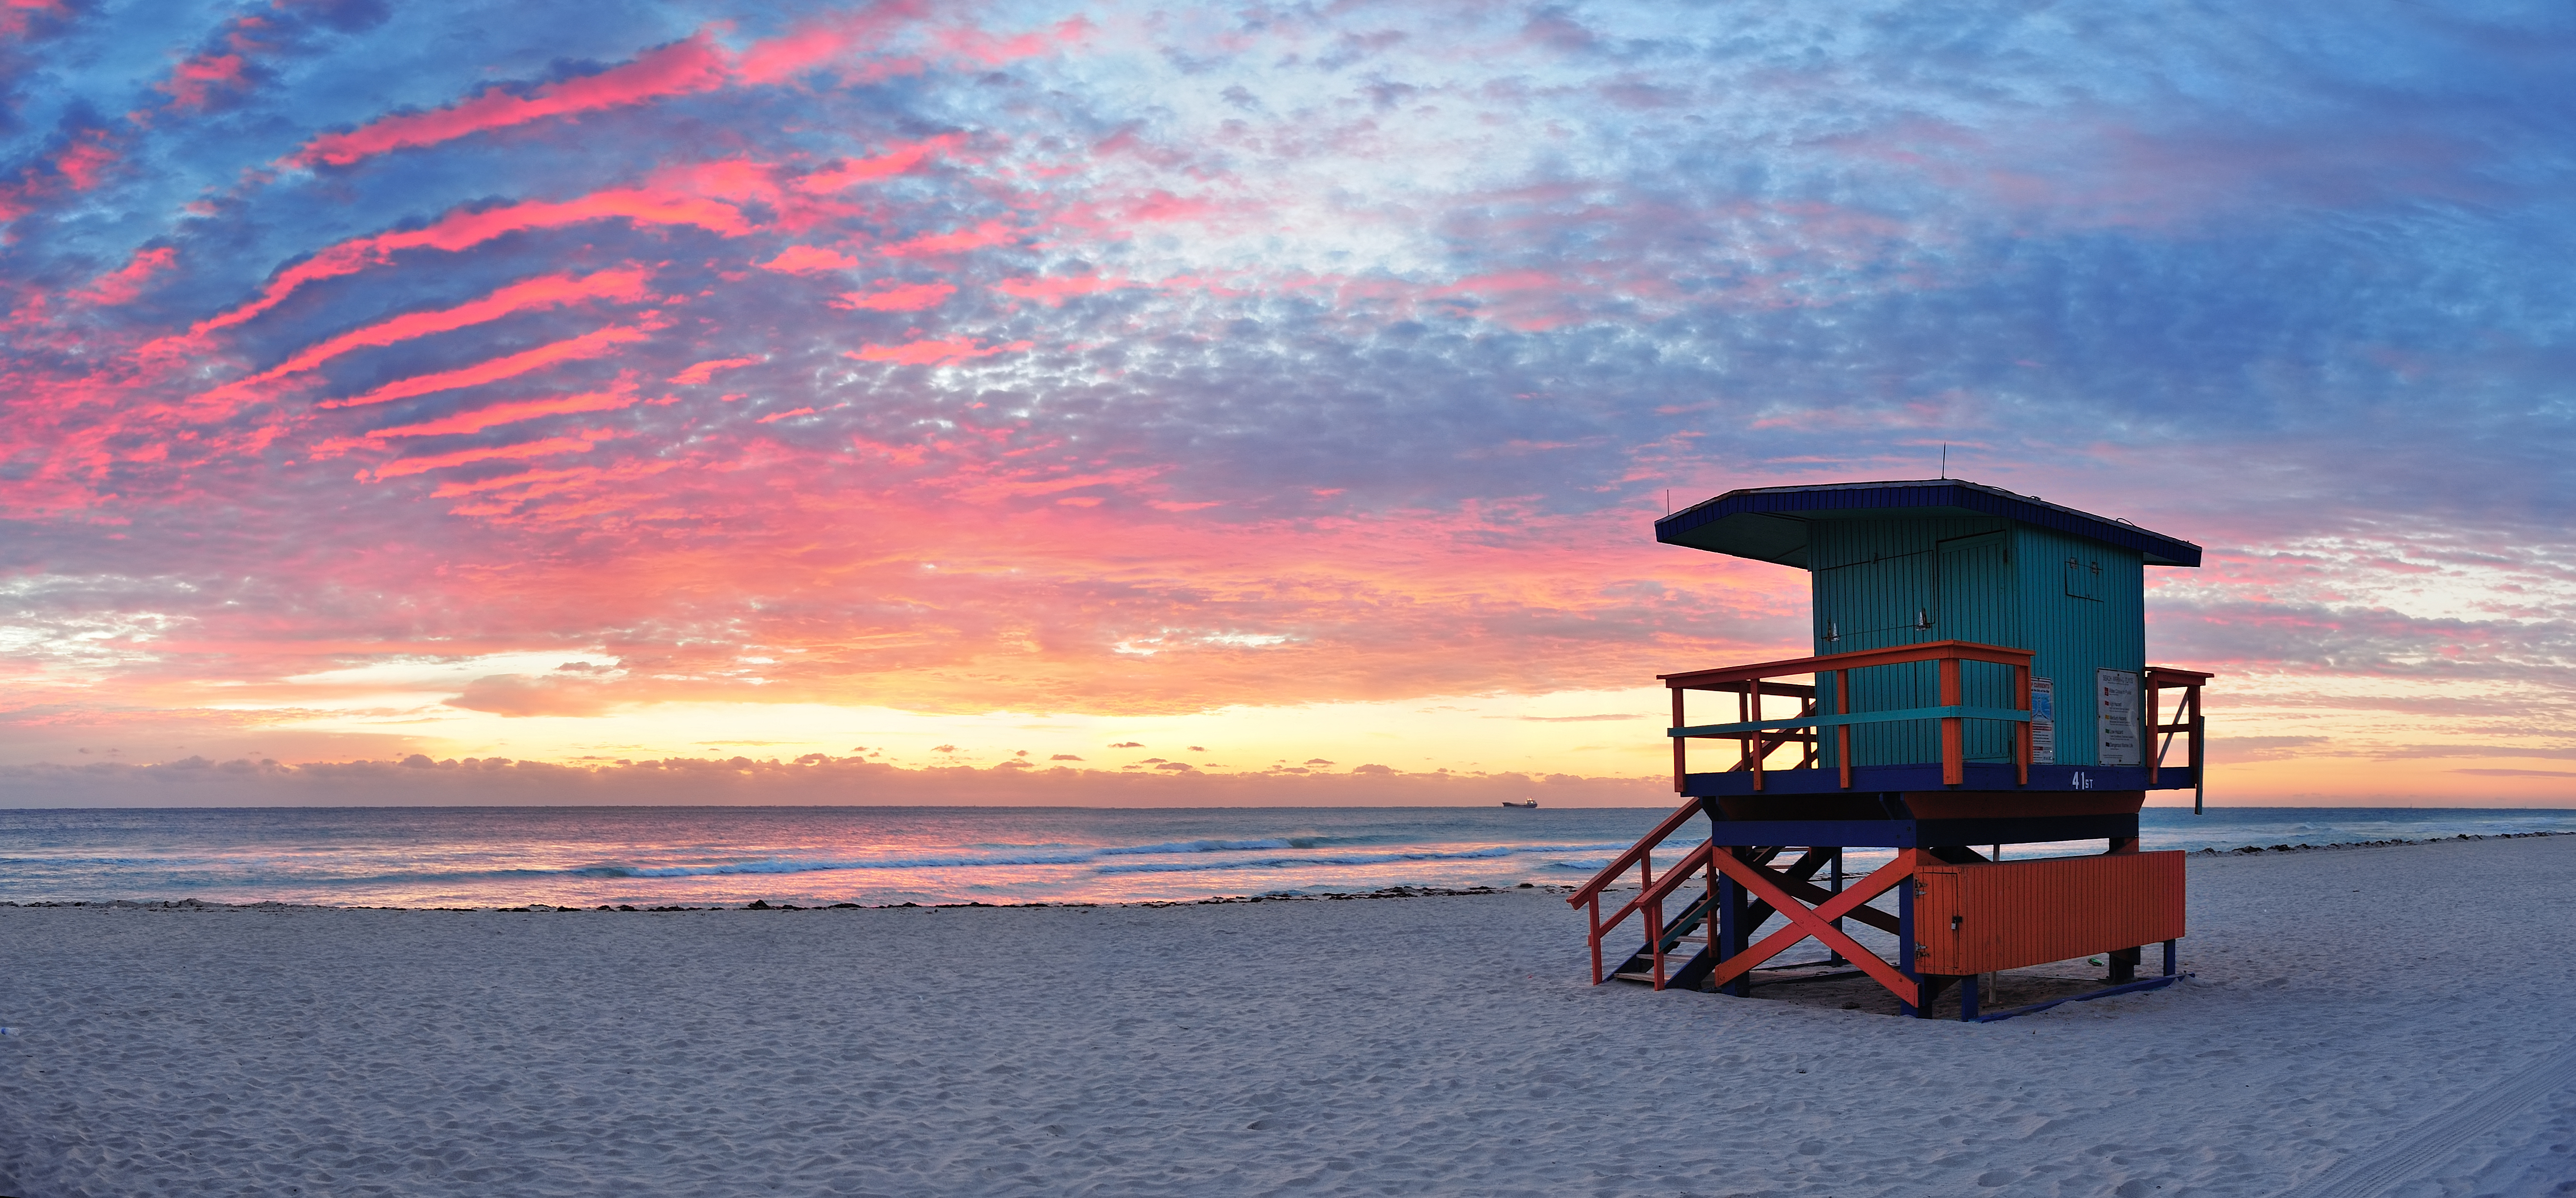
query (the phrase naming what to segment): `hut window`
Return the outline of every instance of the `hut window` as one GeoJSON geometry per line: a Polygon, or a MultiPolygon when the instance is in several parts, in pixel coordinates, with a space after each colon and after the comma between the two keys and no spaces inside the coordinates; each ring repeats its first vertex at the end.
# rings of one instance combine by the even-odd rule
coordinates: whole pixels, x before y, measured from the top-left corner
{"type": "Polygon", "coordinates": [[[2064,591],[2070,597],[2099,601],[2101,597],[2100,585],[2101,569],[2098,560],[2090,561],[2071,557],[2065,560],[2064,591]]]}

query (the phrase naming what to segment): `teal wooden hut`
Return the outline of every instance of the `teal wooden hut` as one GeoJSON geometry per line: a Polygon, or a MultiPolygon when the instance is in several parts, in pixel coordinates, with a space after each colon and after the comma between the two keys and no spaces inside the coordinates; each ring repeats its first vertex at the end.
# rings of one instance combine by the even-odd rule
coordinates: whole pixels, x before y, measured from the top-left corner
{"type": "MultiPolygon", "coordinates": [[[[1751,489],[1729,492],[1657,522],[1658,541],[1799,568],[1810,573],[1815,653],[1818,657],[1949,641],[2030,649],[2037,786],[2126,791],[2199,785],[2194,762],[2144,777],[2145,661],[2143,595],[2147,567],[2198,567],[2200,547],[2125,523],[1960,479],[1751,489]]],[[[1850,727],[1852,762],[1889,791],[1920,779],[1881,775],[1884,768],[1940,761],[1937,726],[1917,720],[1850,727]]],[[[1937,666],[1922,661],[1907,668],[1859,672],[1849,680],[1853,709],[1884,711],[1939,706],[1937,666]]],[[[1980,719],[1965,727],[1971,775],[1989,784],[2012,759],[2012,722],[1980,719]]],[[[2010,666],[1969,661],[1961,666],[1965,704],[1992,709],[2017,708],[2010,666]]],[[[1820,748],[1826,761],[1838,758],[1840,728],[1826,728],[1820,748]]],[[[1817,699],[1822,714],[1840,714],[1830,691],[1817,699]]]]}
{"type": "Polygon", "coordinates": [[[2179,854],[2138,854],[2138,814],[2150,790],[2202,788],[2201,673],[2146,663],[2143,602],[2147,569],[2198,567],[2199,546],[2126,523],[1961,479],[1754,488],[1728,492],[1657,521],[1657,541],[1797,568],[1810,574],[1814,656],[1661,675],[1672,695],[1674,783],[1685,804],[1573,898],[1593,911],[1594,975],[1737,990],[1786,945],[1812,934],[1919,1011],[1948,984],[1965,980],[1962,1013],[1978,1019],[1974,976],[2085,953],[2109,952],[2116,990],[2169,983],[2183,905],[2179,854]],[[2100,839],[2109,847],[2097,862],[1997,862],[2003,845],[2100,839]],[[1842,850],[1852,846],[1898,848],[1897,861],[1854,890],[1842,887],[1842,850]],[[1646,942],[1617,969],[1605,969],[1600,938],[1631,914],[1645,915],[1646,942]],[[1840,931],[1846,918],[1899,933],[1895,964],[1861,952],[1840,931]],[[1655,873],[1653,848],[1704,815],[1709,841],[1655,873]],[[1604,922],[1598,896],[1633,868],[1642,878],[1639,896],[1604,922]],[[1667,920],[1662,906],[1690,875],[1707,878],[1706,897],[1667,920]],[[2165,942],[2166,977],[2135,981],[2140,943],[2165,942]],[[1951,904],[1936,931],[1918,923],[1915,899],[1929,894],[1951,904]],[[1792,925],[1754,947],[1748,937],[1776,916],[1792,925]],[[1864,904],[1892,888],[1901,894],[1893,916],[1864,904]],[[1691,756],[1690,745],[1714,741],[1735,751],[1691,756]],[[1733,710],[1705,711],[1712,693],[1733,710]]]}

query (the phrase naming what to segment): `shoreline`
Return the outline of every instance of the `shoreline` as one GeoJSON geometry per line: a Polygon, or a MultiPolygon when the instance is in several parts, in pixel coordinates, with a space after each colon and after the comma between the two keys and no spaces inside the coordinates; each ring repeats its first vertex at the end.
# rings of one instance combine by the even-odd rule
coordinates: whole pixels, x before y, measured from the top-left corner
{"type": "Polygon", "coordinates": [[[2189,851],[2194,856],[2229,856],[2268,852],[2290,852],[2314,850],[2338,850],[2447,844],[2465,841],[2506,840],[2575,835],[2576,832],[2537,831],[2524,833],[2464,834],[2415,840],[2399,838],[2362,842],[2340,842],[2325,844],[2276,844],[2269,846],[2245,846],[2228,850],[2205,848],[2189,851]]]}
{"type": "MultiPolygon", "coordinates": [[[[1301,894],[1276,892],[1111,903],[1060,901],[1020,903],[892,903],[772,904],[763,898],[739,904],[558,906],[532,903],[513,907],[413,907],[279,902],[223,903],[194,899],[0,900],[0,909],[85,908],[167,910],[265,910],[550,913],[671,913],[726,910],[785,911],[939,909],[1151,909],[1273,902],[1297,902],[1473,896],[1525,890],[1562,894],[1579,889],[1579,884],[1525,882],[1503,887],[1392,886],[1370,891],[1301,894]]],[[[2518,833],[2461,834],[2417,840],[2400,838],[2369,841],[2183,850],[2192,858],[2441,845],[2472,842],[2576,836],[2576,832],[2544,830],[2518,833]]],[[[1604,893],[1631,890],[1634,886],[1611,886],[1604,893]]]]}
{"type": "Polygon", "coordinates": [[[195,900],[78,900],[0,901],[0,908],[41,909],[89,908],[164,911],[364,911],[466,913],[578,913],[661,914],[704,911],[943,910],[1157,909],[1254,903],[1455,897],[1511,893],[1522,889],[1543,893],[1566,893],[1578,888],[1574,885],[1522,883],[1514,886],[1456,888],[1399,886],[1364,892],[1309,894],[1265,894],[1221,896],[1184,900],[1148,900],[1125,903],[1063,902],[1002,903],[972,902],[957,903],[823,904],[804,906],[755,900],[749,903],[639,907],[634,905],[560,906],[533,904],[515,907],[418,907],[302,904],[274,901],[229,904],[195,900]]]}

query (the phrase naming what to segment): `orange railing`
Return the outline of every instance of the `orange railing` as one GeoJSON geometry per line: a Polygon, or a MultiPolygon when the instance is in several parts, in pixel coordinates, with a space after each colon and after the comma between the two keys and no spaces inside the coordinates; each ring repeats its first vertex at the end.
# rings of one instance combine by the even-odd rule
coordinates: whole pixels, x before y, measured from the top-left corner
{"type": "MultiPolygon", "coordinates": [[[[1763,700],[1786,697],[1799,701],[1795,719],[1803,720],[1818,715],[1816,704],[1817,688],[1813,685],[1746,680],[1710,684],[1690,688],[1738,695],[1739,719],[1750,721],[1763,717],[1763,700]]],[[[1785,746],[1798,745],[1802,756],[1796,768],[1811,768],[1816,764],[1821,737],[1816,727],[1806,727],[1760,732],[1757,740],[1750,737],[1739,740],[1740,755],[1728,772],[1759,771],[1772,753],[1785,746]]]]}
{"type": "MultiPolygon", "coordinates": [[[[2031,750],[2028,705],[2032,651],[1953,640],[1659,676],[1672,692],[1674,784],[1677,793],[1687,785],[1687,742],[1695,738],[1736,740],[1742,757],[1734,768],[1752,772],[1754,791],[1764,790],[1765,758],[1783,744],[1803,737],[1809,762],[1814,759],[1816,729],[1922,719],[1939,719],[1944,784],[1957,786],[1965,780],[1965,719],[1996,719],[2014,722],[2013,755],[2019,783],[2027,784],[2031,750]],[[1866,713],[1851,713],[1849,675],[1853,670],[1930,661],[1938,663],[1938,706],[1866,713]],[[1967,660],[2011,667],[2014,708],[1988,708],[1963,705],[1959,664],[1967,660]],[[1740,720],[1725,724],[1690,726],[1687,719],[1684,696],[1691,690],[1737,693],[1740,720]],[[1761,701],[1768,695],[1802,696],[1801,713],[1791,717],[1765,718],[1761,701]],[[1830,673],[1836,701],[1833,715],[1816,715],[1814,698],[1830,673]],[[1817,685],[1768,684],[1767,679],[1812,674],[1817,685]]],[[[1839,734],[1833,737],[1841,787],[1852,786],[1851,737],[1839,734]]]]}
{"type": "MultiPolygon", "coordinates": [[[[1636,844],[1597,873],[1595,877],[1568,897],[1569,905],[1587,908],[1589,917],[1589,941],[1594,984],[1606,979],[1601,947],[1604,936],[1633,915],[1643,914],[1646,947],[1653,955],[1653,985],[1660,990],[1666,977],[1663,902],[1695,872],[1708,869],[1712,847],[1705,841],[1668,868],[1659,883],[1653,865],[1651,852],[1701,811],[1696,798],[1682,804],[1636,844]],[[1615,910],[1606,921],[1601,915],[1601,894],[1633,869],[1640,875],[1638,895],[1615,910]]],[[[1715,872],[1708,873],[1713,898],[1715,872]]]]}
{"type": "Polygon", "coordinates": [[[2201,688],[2214,674],[2153,666],[2145,668],[2144,685],[2148,702],[2147,730],[2154,751],[2148,758],[2149,784],[2155,784],[2175,736],[2188,736],[2187,765],[2195,791],[2195,814],[2201,811],[2205,789],[2203,768],[2204,764],[2205,719],[2201,710],[2201,688]],[[2170,723],[2162,722],[2161,696],[2166,689],[2184,692],[2173,708],[2174,720],[2170,723]]]}

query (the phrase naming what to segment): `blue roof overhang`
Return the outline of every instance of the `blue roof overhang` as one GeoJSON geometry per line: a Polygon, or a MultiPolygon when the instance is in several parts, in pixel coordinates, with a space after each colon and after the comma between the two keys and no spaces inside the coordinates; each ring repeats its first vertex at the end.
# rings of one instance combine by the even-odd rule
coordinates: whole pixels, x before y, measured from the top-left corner
{"type": "Polygon", "coordinates": [[[1980,484],[1956,479],[1876,482],[1742,489],[1723,494],[1656,521],[1657,541],[1807,569],[1808,528],[1814,521],[1906,515],[1976,515],[2007,519],[2140,552],[2148,565],[2198,567],[2203,553],[2199,545],[2158,534],[2120,520],[2101,517],[1980,484]]]}

